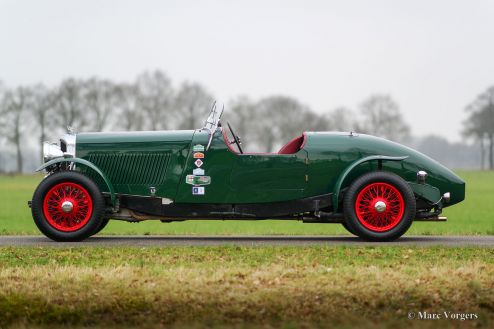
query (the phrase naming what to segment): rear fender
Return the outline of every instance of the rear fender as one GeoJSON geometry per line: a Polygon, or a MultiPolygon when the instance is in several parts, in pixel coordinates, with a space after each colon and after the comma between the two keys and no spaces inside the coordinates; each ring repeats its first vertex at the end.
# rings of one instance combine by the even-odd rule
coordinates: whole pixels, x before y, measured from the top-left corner
{"type": "Polygon", "coordinates": [[[351,173],[351,171],[361,164],[366,162],[373,161],[378,161],[380,168],[382,161],[401,161],[409,157],[407,156],[398,156],[398,157],[379,155],[372,155],[374,156],[369,156],[358,160],[349,165],[340,175],[335,185],[333,192],[333,205],[334,212],[338,212],[339,193],[340,195],[342,185],[347,176],[351,173]]]}

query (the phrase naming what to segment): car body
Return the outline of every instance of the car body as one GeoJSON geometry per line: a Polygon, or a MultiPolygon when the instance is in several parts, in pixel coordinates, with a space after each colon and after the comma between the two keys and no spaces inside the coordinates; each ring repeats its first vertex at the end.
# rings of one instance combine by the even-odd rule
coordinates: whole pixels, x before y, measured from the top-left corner
{"type": "MultiPolygon", "coordinates": [[[[59,145],[47,144],[45,148],[46,163],[37,170],[47,170],[48,177],[74,171],[86,178],[78,186],[87,192],[86,183],[99,191],[104,208],[99,216],[101,223],[83,234],[73,230],[59,232],[51,230],[49,220],[47,227],[42,228],[38,222],[47,222],[51,212],[46,207],[49,182],[32,200],[34,218],[43,233],[57,240],[79,240],[96,233],[111,219],[138,221],[153,219],[165,222],[190,219],[292,219],[310,222],[342,223],[350,232],[371,240],[392,240],[402,235],[414,220],[440,220],[442,208],[461,202],[465,196],[465,183],[451,171],[432,159],[410,148],[381,138],[350,132],[306,132],[290,141],[276,153],[243,153],[237,136],[230,127],[233,142],[229,139],[227,130],[220,124],[221,111],[214,106],[203,128],[195,130],[66,134],[59,145]],[[396,227],[377,223],[406,214],[407,220],[399,230],[393,231],[396,227]],[[374,226],[363,226],[366,209],[358,216],[356,201],[376,214],[371,219],[374,226]],[[394,215],[390,213],[393,202],[401,204],[394,215]],[[355,182],[364,176],[362,186],[355,188],[355,182]],[[347,196],[353,185],[355,195],[347,196]],[[373,196],[374,190],[382,194],[373,196]]],[[[53,211],[62,207],[65,197],[52,204],[53,211]]],[[[62,187],[64,180],[59,178],[55,181],[62,187]]],[[[57,220],[68,215],[63,211],[57,220]]]]}

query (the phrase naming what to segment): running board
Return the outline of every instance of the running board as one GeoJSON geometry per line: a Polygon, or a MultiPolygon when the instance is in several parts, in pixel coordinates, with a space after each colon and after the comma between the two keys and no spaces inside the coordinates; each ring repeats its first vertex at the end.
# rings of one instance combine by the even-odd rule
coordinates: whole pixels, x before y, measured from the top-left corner
{"type": "Polygon", "coordinates": [[[443,222],[447,221],[447,217],[445,216],[431,216],[433,217],[423,218],[417,218],[413,220],[415,221],[428,221],[443,222]]]}

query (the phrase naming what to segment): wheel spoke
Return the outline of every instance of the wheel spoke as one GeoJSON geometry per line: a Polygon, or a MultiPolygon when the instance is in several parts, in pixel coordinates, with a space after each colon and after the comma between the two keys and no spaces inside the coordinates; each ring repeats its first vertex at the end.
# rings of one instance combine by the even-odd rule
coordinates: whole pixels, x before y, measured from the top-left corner
{"type": "Polygon", "coordinates": [[[386,231],[395,227],[401,220],[403,216],[405,206],[403,198],[399,190],[395,187],[387,183],[381,182],[376,183],[372,183],[364,187],[357,196],[355,204],[355,212],[359,221],[361,222],[363,226],[370,230],[378,232],[386,231]],[[377,202],[381,203],[377,206],[376,206],[377,202]]]}
{"type": "Polygon", "coordinates": [[[89,193],[85,188],[78,184],[69,182],[66,182],[58,184],[49,190],[45,196],[43,209],[45,217],[48,223],[56,229],[60,231],[68,232],[72,232],[80,229],[86,225],[91,217],[93,208],[92,203],[92,199],[89,193]],[[68,210],[61,207],[64,203],[68,202],[72,207],[68,210]]]}

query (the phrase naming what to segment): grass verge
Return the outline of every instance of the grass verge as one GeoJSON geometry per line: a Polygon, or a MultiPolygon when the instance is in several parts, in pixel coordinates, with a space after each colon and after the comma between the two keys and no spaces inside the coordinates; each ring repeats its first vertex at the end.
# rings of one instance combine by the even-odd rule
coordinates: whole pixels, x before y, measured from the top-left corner
{"type": "Polygon", "coordinates": [[[115,327],[147,326],[151,327],[236,327],[241,328],[260,327],[393,327],[406,325],[410,327],[431,328],[439,326],[454,327],[492,327],[494,319],[494,250],[486,248],[321,247],[210,247],[134,248],[0,248],[0,327],[31,325],[45,326],[64,325],[115,327]],[[408,320],[408,312],[421,312],[440,313],[475,313],[479,317],[475,320],[408,320]]]}

